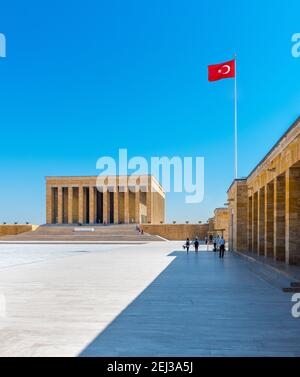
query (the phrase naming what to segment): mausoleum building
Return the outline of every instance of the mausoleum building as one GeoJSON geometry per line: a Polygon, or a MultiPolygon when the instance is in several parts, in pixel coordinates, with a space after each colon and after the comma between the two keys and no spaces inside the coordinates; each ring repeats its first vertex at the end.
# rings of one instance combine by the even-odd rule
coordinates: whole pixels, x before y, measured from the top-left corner
{"type": "Polygon", "coordinates": [[[75,223],[90,224],[97,224],[142,223],[157,224],[165,221],[165,193],[162,187],[156,179],[152,176],[144,175],[146,176],[111,176],[106,178],[93,176],[69,177],[46,177],[46,224],[71,224],[75,223]]]}

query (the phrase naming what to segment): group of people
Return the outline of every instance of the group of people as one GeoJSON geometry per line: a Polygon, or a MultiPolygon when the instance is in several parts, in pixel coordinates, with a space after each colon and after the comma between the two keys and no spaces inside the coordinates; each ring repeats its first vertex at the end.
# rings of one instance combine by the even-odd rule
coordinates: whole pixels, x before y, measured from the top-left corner
{"type": "Polygon", "coordinates": [[[223,237],[224,236],[220,237],[219,234],[217,237],[213,237],[213,244],[214,248],[213,251],[216,252],[218,248],[219,250],[219,256],[220,258],[224,258],[225,246],[225,241],[223,237]]]}
{"type": "MultiPolygon", "coordinates": [[[[208,245],[209,243],[213,244],[213,251],[216,252],[219,250],[219,258],[223,259],[224,258],[225,248],[225,241],[223,236],[220,237],[219,235],[214,237],[211,234],[209,238],[205,237],[205,244],[208,245]]],[[[198,237],[196,237],[194,241],[190,241],[188,237],[183,247],[189,254],[189,250],[192,245],[193,245],[195,249],[195,252],[198,253],[200,243],[198,237]]]]}
{"type": "Polygon", "coordinates": [[[138,226],[140,225],[136,225],[136,231],[140,232],[138,233],[142,235],[144,234],[144,230],[143,229],[138,226]]]}
{"type": "Polygon", "coordinates": [[[194,241],[190,241],[188,237],[184,245],[183,244],[183,248],[187,251],[188,254],[189,252],[189,250],[192,245],[194,245],[195,250],[196,254],[199,250],[199,243],[200,245],[198,238],[197,236],[196,239],[194,241]]]}

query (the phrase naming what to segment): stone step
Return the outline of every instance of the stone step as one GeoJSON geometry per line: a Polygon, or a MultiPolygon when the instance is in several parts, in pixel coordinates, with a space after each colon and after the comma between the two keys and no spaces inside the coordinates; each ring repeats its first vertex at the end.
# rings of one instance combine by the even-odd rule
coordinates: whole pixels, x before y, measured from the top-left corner
{"type": "Polygon", "coordinates": [[[105,225],[87,225],[77,226],[73,224],[68,225],[65,224],[61,225],[43,225],[39,227],[35,231],[31,231],[12,236],[1,237],[1,241],[36,241],[34,242],[43,241],[100,241],[144,241],[148,242],[153,241],[163,241],[159,237],[145,233],[141,235],[137,230],[135,224],[112,224],[104,226],[105,225]]]}
{"type": "Polygon", "coordinates": [[[285,288],[281,289],[284,291],[282,292],[289,293],[300,293],[300,287],[287,287],[289,288],[285,288]]]}

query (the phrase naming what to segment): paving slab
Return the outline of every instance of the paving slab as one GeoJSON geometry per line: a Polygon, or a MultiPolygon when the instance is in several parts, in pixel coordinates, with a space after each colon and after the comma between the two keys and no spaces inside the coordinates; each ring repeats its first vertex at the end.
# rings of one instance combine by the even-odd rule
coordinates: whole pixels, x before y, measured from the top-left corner
{"type": "Polygon", "coordinates": [[[202,251],[197,254],[193,252],[187,254],[183,251],[181,242],[155,242],[142,245],[0,245],[0,296],[5,298],[5,311],[0,312],[0,356],[300,356],[300,320],[291,316],[291,294],[282,292],[279,285],[286,284],[286,277],[271,279],[253,268],[253,263],[228,252],[223,260],[219,260],[217,253],[202,251]]]}

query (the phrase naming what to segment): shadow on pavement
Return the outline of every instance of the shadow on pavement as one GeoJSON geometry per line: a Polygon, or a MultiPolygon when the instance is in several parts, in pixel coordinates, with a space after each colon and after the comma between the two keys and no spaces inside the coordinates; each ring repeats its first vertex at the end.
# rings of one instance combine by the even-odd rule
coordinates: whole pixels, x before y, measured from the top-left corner
{"type": "Polygon", "coordinates": [[[257,277],[248,267],[249,263],[226,252],[225,260],[220,260],[217,253],[200,251],[198,255],[192,251],[188,256],[184,251],[175,251],[168,255],[176,257],[160,275],[99,334],[82,352],[79,356],[251,356],[300,355],[300,329],[299,322],[290,316],[290,305],[289,297],[257,277]]]}

